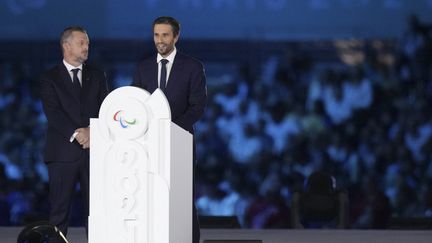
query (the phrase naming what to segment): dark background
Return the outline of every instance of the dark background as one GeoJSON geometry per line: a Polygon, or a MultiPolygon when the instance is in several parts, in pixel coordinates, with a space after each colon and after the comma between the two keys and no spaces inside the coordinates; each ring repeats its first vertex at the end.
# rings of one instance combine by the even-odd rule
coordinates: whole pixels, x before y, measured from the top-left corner
{"type": "MultiPolygon", "coordinates": [[[[396,219],[427,218],[432,217],[432,145],[431,94],[432,88],[431,45],[432,0],[307,0],[303,1],[277,0],[189,0],[167,1],[147,0],[101,1],[5,0],[0,4],[0,225],[22,225],[47,217],[49,205],[47,198],[47,174],[42,155],[46,122],[38,95],[38,77],[42,71],[61,61],[59,34],[68,25],[81,25],[87,29],[91,43],[89,62],[98,65],[107,72],[111,89],[130,84],[136,62],[154,52],[151,24],[154,18],[161,15],[172,15],[182,23],[182,29],[178,49],[200,59],[206,67],[209,101],[205,116],[197,125],[198,158],[196,202],[201,215],[236,215],[243,228],[291,228],[289,220],[292,195],[303,188],[306,178],[314,171],[323,171],[334,176],[338,187],[349,193],[349,228],[390,228],[396,219]],[[417,16],[418,23],[409,22],[413,15],[417,16]]],[[[78,200],[74,206],[73,225],[80,225],[81,205],[78,200]]]]}

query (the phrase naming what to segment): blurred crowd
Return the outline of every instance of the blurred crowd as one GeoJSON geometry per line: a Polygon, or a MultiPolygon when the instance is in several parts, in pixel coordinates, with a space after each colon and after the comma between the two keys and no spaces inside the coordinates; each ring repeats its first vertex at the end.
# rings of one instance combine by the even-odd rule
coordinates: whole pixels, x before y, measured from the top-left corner
{"type": "Polygon", "coordinates": [[[318,62],[308,55],[287,56],[282,53],[273,55],[265,61],[258,77],[248,77],[244,69],[229,77],[222,76],[216,88],[210,89],[210,103],[204,118],[197,128],[198,159],[197,207],[202,215],[236,215],[244,228],[290,228],[290,206],[293,193],[303,190],[305,180],[315,171],[322,171],[335,176],[339,188],[347,191],[349,195],[349,225],[353,228],[387,228],[392,217],[432,217],[432,110],[429,105],[432,101],[432,44],[430,28],[421,24],[414,16],[410,21],[410,27],[400,40],[345,41],[335,43],[335,51],[340,54],[337,61],[318,62]]]}
{"type": "MultiPolygon", "coordinates": [[[[432,110],[429,106],[432,102],[432,44],[430,28],[413,17],[405,34],[399,40],[363,40],[354,45],[349,40],[344,43],[355,47],[347,50],[334,43],[328,44],[335,57],[330,60],[316,60],[312,53],[285,52],[271,53],[263,60],[259,70],[251,70],[247,64],[238,66],[237,71],[208,77],[209,101],[205,115],[196,126],[198,162],[196,173],[196,201],[200,215],[236,216],[243,228],[290,228],[290,204],[294,192],[303,190],[305,179],[316,170],[334,175],[338,186],[349,193],[349,219],[351,228],[387,228],[390,217],[432,217],[432,110]]],[[[26,63],[11,63],[0,59],[0,130],[0,225],[22,225],[48,216],[47,175],[41,152],[43,147],[46,122],[37,93],[37,78],[26,63]]],[[[74,205],[77,213],[81,205],[74,205]]]]}
{"type": "Polygon", "coordinates": [[[13,63],[0,60],[0,109],[1,113],[0,126],[0,219],[0,225],[19,225],[37,218],[46,217],[48,211],[47,196],[47,174],[45,166],[43,162],[42,153],[46,123],[42,110],[41,104],[37,97],[36,86],[36,80],[32,77],[30,67],[23,63],[13,63]]]}

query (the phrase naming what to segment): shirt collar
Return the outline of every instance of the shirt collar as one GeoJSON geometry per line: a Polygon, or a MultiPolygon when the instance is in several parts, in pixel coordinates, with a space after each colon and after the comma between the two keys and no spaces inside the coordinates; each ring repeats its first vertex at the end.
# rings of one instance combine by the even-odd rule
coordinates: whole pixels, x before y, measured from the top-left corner
{"type": "Polygon", "coordinates": [[[176,48],[174,46],[174,50],[173,50],[170,55],[165,58],[163,57],[158,53],[157,56],[157,63],[158,63],[163,59],[167,59],[169,62],[169,64],[172,64],[174,61],[175,56],[177,52],[176,48]]]}
{"type": "Polygon", "coordinates": [[[63,62],[69,73],[70,71],[71,73],[71,70],[78,68],[79,68],[81,71],[83,66],[81,63],[80,65],[76,67],[68,63],[64,60],[63,61],[63,62]]]}

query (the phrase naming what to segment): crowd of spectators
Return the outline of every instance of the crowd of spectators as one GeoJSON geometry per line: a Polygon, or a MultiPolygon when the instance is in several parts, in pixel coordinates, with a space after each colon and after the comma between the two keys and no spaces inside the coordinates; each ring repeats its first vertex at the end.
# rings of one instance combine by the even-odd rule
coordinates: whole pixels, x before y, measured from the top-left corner
{"type": "Polygon", "coordinates": [[[42,149],[44,140],[45,118],[42,112],[41,104],[37,98],[35,80],[31,78],[31,72],[27,64],[21,63],[12,63],[4,61],[0,61],[0,109],[1,113],[0,128],[0,225],[21,225],[29,221],[45,217],[47,210],[47,175],[45,166],[42,160],[42,149]]]}
{"type": "Polygon", "coordinates": [[[276,228],[291,227],[289,219],[291,198],[294,192],[303,190],[304,181],[313,171],[322,171],[335,176],[338,187],[349,192],[349,225],[353,228],[388,228],[391,218],[432,217],[432,111],[430,107],[432,100],[432,48],[431,33],[413,16],[410,27],[400,40],[385,41],[373,40],[362,42],[361,48],[352,52],[353,60],[358,51],[363,58],[356,62],[343,62],[342,57],[334,62],[317,62],[307,56],[286,57],[276,54],[264,61],[260,75],[254,79],[245,79],[246,75],[240,72],[232,75],[230,82],[224,82],[209,90],[210,102],[203,120],[199,123],[197,131],[198,157],[198,191],[197,205],[200,213],[206,215],[236,215],[244,228],[276,228]]]}
{"type": "MultiPolygon", "coordinates": [[[[316,61],[312,54],[286,56],[283,52],[268,55],[255,76],[251,76],[247,65],[238,67],[238,72],[209,77],[209,101],[205,115],[196,127],[197,152],[199,160],[196,175],[196,201],[200,215],[236,216],[243,228],[290,228],[290,201],[293,193],[303,189],[306,178],[315,171],[323,171],[335,176],[338,186],[349,192],[350,228],[387,228],[390,217],[432,217],[432,111],[430,107],[432,100],[432,45],[430,32],[416,20],[412,19],[412,28],[399,40],[365,40],[360,51],[364,57],[360,62],[346,64],[340,57],[330,61],[316,61]]],[[[48,208],[47,174],[42,155],[46,123],[37,94],[37,80],[26,64],[0,61],[0,130],[0,225],[23,225],[47,216],[48,208]]]]}

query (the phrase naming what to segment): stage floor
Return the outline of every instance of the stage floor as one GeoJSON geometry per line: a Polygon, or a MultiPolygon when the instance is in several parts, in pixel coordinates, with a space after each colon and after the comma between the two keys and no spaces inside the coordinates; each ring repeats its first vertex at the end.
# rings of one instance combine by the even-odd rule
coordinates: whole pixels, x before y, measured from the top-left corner
{"type": "MultiPolygon", "coordinates": [[[[289,230],[257,230],[237,229],[233,230],[229,229],[201,229],[202,243],[206,240],[218,240],[217,242],[224,242],[229,243],[229,240],[262,240],[263,243],[317,243],[343,243],[347,242],[352,243],[405,243],[409,242],[418,243],[428,243],[432,242],[432,230],[428,231],[424,230],[289,230]]],[[[16,227],[0,227],[0,243],[16,243],[16,238],[22,228],[16,227]]],[[[70,243],[87,243],[84,228],[70,228],[68,239],[70,243]]]]}

